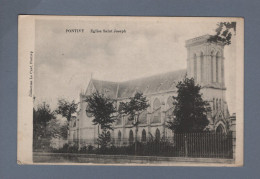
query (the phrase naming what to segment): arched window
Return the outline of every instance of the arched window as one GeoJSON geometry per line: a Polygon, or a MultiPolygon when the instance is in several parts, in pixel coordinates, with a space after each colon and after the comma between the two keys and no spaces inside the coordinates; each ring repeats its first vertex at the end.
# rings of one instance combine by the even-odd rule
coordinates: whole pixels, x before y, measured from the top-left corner
{"type": "Polygon", "coordinates": [[[151,123],[160,123],[161,121],[161,111],[160,107],[161,109],[161,104],[158,98],[157,97],[154,101],[153,106],[153,115],[151,123]]]}
{"type": "Polygon", "coordinates": [[[146,141],[146,133],[145,129],[143,129],[142,134],[142,136],[141,141],[144,142],[146,141]]]}
{"type": "Polygon", "coordinates": [[[156,130],[155,136],[155,140],[158,141],[160,140],[160,132],[158,128],[156,130]]]}
{"type": "Polygon", "coordinates": [[[218,99],[216,99],[216,111],[218,111],[218,99]]]}
{"type": "Polygon", "coordinates": [[[222,124],[221,124],[217,127],[216,132],[216,133],[223,134],[224,132],[224,128],[222,124]]]}
{"type": "Polygon", "coordinates": [[[224,83],[225,79],[224,81],[224,62],[222,58],[223,57],[220,57],[221,69],[221,83],[224,83]]]}
{"type": "Polygon", "coordinates": [[[222,107],[221,98],[220,100],[219,98],[219,108],[221,111],[222,107]]]}
{"type": "Polygon", "coordinates": [[[215,98],[213,98],[213,112],[215,109],[215,98]]]}
{"type": "Polygon", "coordinates": [[[204,74],[204,55],[202,51],[200,55],[200,59],[201,63],[200,61],[201,67],[200,65],[201,73],[201,82],[205,81],[204,80],[203,76],[204,78],[203,72],[204,74]]]}
{"type": "Polygon", "coordinates": [[[121,131],[119,129],[118,134],[118,141],[121,141],[121,131]]]}
{"type": "Polygon", "coordinates": [[[153,109],[156,110],[161,107],[161,106],[160,102],[158,98],[156,98],[153,103],[153,109]]]}
{"type": "Polygon", "coordinates": [[[214,81],[213,76],[214,75],[213,72],[213,58],[214,58],[213,54],[214,54],[212,50],[211,55],[211,62],[210,60],[211,64],[211,82],[213,82],[214,81]]]}
{"type": "Polygon", "coordinates": [[[146,110],[142,112],[139,117],[139,122],[142,124],[147,124],[147,110],[146,110]]]}
{"type": "Polygon", "coordinates": [[[133,144],[134,139],[133,132],[131,129],[129,132],[129,143],[130,145],[133,144]]]}
{"type": "Polygon", "coordinates": [[[194,56],[194,80],[197,81],[197,57],[195,53],[194,56]]]}
{"type": "Polygon", "coordinates": [[[217,52],[216,57],[216,82],[219,82],[219,52],[217,52]]]}

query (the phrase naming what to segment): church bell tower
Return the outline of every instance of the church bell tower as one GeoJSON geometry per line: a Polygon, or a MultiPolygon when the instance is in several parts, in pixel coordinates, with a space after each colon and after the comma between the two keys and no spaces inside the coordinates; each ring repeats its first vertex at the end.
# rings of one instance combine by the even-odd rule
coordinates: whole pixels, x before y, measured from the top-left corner
{"type": "Polygon", "coordinates": [[[206,35],[195,38],[186,41],[186,46],[188,54],[187,61],[187,73],[188,77],[193,77],[196,83],[200,84],[202,87],[206,86],[210,86],[216,88],[222,89],[225,88],[224,69],[224,58],[223,53],[224,49],[224,45],[221,43],[207,42],[211,35],[206,35]]]}
{"type": "Polygon", "coordinates": [[[208,101],[211,106],[212,112],[211,118],[211,122],[213,126],[220,120],[222,120],[228,116],[228,111],[225,96],[226,87],[225,87],[224,64],[224,45],[220,42],[209,42],[208,39],[212,36],[208,35],[204,35],[186,41],[187,55],[187,76],[190,78],[194,78],[196,84],[198,84],[202,87],[201,91],[204,100],[208,101]]]}

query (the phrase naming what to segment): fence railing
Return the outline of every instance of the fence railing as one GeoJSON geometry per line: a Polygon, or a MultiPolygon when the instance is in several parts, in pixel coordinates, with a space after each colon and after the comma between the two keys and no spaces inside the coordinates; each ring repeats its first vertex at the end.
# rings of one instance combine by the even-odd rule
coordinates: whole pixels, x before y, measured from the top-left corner
{"type": "Polygon", "coordinates": [[[179,134],[175,134],[174,138],[175,144],[175,150],[180,152],[180,154],[178,155],[182,155],[186,157],[198,157],[205,158],[203,157],[212,158],[233,158],[233,147],[232,134],[231,132],[227,134],[209,133],[195,133],[179,134]]]}
{"type": "MultiPolygon", "coordinates": [[[[137,143],[137,148],[135,150],[135,139],[131,139],[123,138],[120,139],[116,138],[112,138],[107,147],[102,149],[100,147],[97,143],[97,139],[92,140],[88,139],[68,140],[68,146],[74,146],[74,150],[68,150],[74,152],[84,152],[89,153],[88,148],[91,148],[91,153],[105,154],[118,155],[129,155],[152,156],[160,156],[183,157],[210,158],[233,158],[233,145],[232,132],[226,134],[208,133],[196,133],[176,134],[172,137],[157,139],[149,138],[145,139],[138,138],[137,143]],[[80,149],[84,148],[84,150],[80,149]]],[[[47,149],[46,145],[46,141],[42,140],[33,142],[39,144],[35,146],[41,146],[42,141],[45,145],[44,149],[47,149]]]]}

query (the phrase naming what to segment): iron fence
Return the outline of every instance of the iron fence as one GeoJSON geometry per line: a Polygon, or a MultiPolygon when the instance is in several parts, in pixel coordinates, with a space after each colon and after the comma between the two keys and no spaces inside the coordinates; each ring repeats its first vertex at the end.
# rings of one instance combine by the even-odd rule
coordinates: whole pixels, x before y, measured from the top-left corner
{"type": "Polygon", "coordinates": [[[231,132],[227,134],[209,133],[195,133],[179,134],[175,134],[174,138],[175,152],[179,152],[180,153],[176,155],[188,157],[213,158],[233,158],[233,145],[232,134],[231,132]]]}
{"type": "MultiPolygon", "coordinates": [[[[176,134],[172,137],[157,139],[149,138],[145,139],[138,138],[136,142],[132,139],[122,138],[121,139],[115,138],[110,141],[106,147],[101,148],[97,143],[97,139],[92,140],[86,139],[73,140],[69,140],[65,150],[56,150],[57,152],[88,153],[102,154],[115,155],[128,155],[151,156],[158,156],[181,157],[208,158],[233,158],[233,144],[232,132],[226,134],[208,133],[196,133],[176,134]],[[135,142],[137,147],[135,149],[135,142]]],[[[51,150],[47,145],[49,144],[44,140],[33,141],[38,144],[35,146],[40,146],[44,143],[44,147],[38,147],[38,148],[51,150]]]]}

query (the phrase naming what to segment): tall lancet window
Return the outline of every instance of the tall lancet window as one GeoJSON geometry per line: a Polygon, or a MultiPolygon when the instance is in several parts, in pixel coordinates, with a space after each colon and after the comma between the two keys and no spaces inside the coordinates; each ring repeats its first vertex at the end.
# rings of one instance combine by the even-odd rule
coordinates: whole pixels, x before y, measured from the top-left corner
{"type": "Polygon", "coordinates": [[[211,65],[211,69],[210,67],[211,73],[211,82],[213,82],[213,57],[214,59],[213,54],[213,50],[211,53],[211,61],[210,59],[211,65]]]}
{"type": "Polygon", "coordinates": [[[203,76],[204,78],[203,72],[204,74],[204,56],[202,51],[200,55],[200,59],[201,63],[200,61],[201,67],[200,65],[201,73],[201,82],[205,81],[204,80],[203,76]]]}
{"type": "Polygon", "coordinates": [[[219,52],[217,52],[216,57],[216,82],[219,82],[219,58],[220,60],[219,56],[219,52]]]}
{"type": "Polygon", "coordinates": [[[216,99],[216,111],[220,110],[218,108],[218,99],[216,99]]]}
{"type": "Polygon", "coordinates": [[[213,98],[213,112],[215,112],[215,98],[213,98]]]}
{"type": "Polygon", "coordinates": [[[220,58],[221,62],[221,83],[225,84],[224,83],[224,62],[222,57],[220,58]]]}
{"type": "Polygon", "coordinates": [[[195,53],[194,55],[194,77],[195,83],[197,80],[197,57],[195,53]]]}

